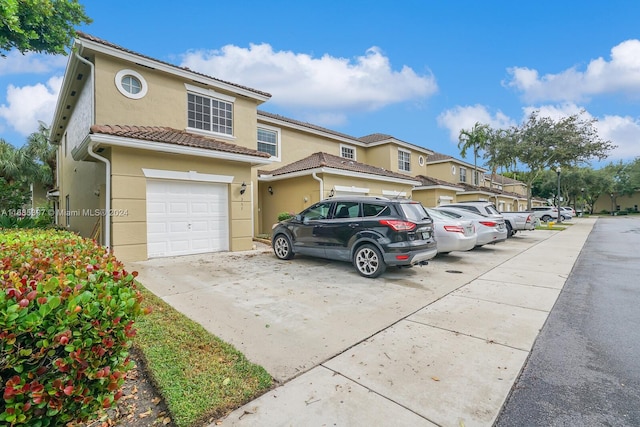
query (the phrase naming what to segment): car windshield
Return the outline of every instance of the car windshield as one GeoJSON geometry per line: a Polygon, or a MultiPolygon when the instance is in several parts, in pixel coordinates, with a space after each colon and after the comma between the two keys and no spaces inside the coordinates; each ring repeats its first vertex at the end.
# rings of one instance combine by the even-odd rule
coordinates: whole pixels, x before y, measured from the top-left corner
{"type": "Polygon", "coordinates": [[[417,203],[400,203],[399,205],[405,216],[408,220],[417,221],[417,222],[422,221],[425,219],[429,219],[429,215],[421,204],[416,202],[417,203]]]}

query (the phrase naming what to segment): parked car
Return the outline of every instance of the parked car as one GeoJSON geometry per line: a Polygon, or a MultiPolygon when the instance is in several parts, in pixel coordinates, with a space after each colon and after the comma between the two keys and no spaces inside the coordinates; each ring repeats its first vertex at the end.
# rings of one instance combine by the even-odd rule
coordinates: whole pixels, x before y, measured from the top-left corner
{"type": "Polygon", "coordinates": [[[272,225],[272,244],[276,257],[285,260],[290,259],[296,254],[313,256],[351,262],[361,276],[372,278],[377,277],[385,271],[387,266],[412,266],[417,264],[424,265],[437,254],[437,249],[432,220],[419,202],[403,199],[393,199],[359,196],[361,197],[336,197],[318,202],[292,218],[272,225]]]}
{"type": "Polygon", "coordinates": [[[539,206],[537,207],[532,207],[531,211],[534,216],[544,222],[547,222],[552,219],[558,220],[558,211],[556,207],[550,206],[539,206]]]}
{"type": "Polygon", "coordinates": [[[443,205],[449,207],[455,207],[464,209],[487,216],[497,218],[504,218],[507,229],[508,238],[515,234],[519,230],[536,228],[535,226],[527,228],[526,217],[521,219],[521,216],[508,215],[508,216],[498,211],[494,204],[490,202],[477,200],[479,201],[466,201],[443,205]]]}
{"type": "Polygon", "coordinates": [[[438,253],[445,254],[455,251],[467,251],[472,249],[476,246],[477,236],[473,222],[469,220],[456,219],[442,212],[429,208],[425,208],[427,212],[434,222],[434,230],[438,253]]]}
{"type": "Polygon", "coordinates": [[[508,236],[504,218],[490,217],[477,213],[471,211],[467,209],[463,209],[449,205],[435,207],[434,209],[445,213],[457,219],[470,220],[475,224],[477,236],[476,247],[485,245],[491,243],[497,243],[506,240],[508,236]]]}
{"type": "Polygon", "coordinates": [[[568,215],[568,218],[566,219],[571,219],[576,216],[577,216],[577,214],[574,208],[562,206],[561,209],[563,218],[568,215]]]}

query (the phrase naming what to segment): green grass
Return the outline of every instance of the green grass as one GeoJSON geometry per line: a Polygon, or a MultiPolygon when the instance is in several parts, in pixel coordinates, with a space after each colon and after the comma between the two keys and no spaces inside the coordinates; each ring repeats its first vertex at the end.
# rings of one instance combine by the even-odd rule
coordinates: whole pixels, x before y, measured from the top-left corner
{"type": "Polygon", "coordinates": [[[218,418],[267,391],[273,384],[272,378],[263,368],[248,361],[245,356],[230,345],[213,336],[202,327],[174,309],[147,290],[140,286],[145,298],[143,305],[152,308],[152,312],[136,321],[137,335],[133,343],[142,353],[151,376],[164,399],[175,423],[181,427],[199,425],[212,418],[218,418]]]}

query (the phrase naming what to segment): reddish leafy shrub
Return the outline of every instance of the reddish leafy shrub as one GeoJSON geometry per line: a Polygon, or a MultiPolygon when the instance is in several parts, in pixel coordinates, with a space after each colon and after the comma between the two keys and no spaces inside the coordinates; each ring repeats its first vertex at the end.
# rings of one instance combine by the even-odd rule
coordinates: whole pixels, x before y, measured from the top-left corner
{"type": "Polygon", "coordinates": [[[140,292],[136,290],[134,275],[125,271],[121,262],[103,248],[72,233],[49,230],[1,230],[0,235],[0,374],[2,397],[0,401],[0,425],[18,425],[53,426],[87,419],[102,408],[111,407],[120,396],[126,373],[132,367],[128,357],[128,348],[135,333],[133,320],[142,313],[140,292]]]}

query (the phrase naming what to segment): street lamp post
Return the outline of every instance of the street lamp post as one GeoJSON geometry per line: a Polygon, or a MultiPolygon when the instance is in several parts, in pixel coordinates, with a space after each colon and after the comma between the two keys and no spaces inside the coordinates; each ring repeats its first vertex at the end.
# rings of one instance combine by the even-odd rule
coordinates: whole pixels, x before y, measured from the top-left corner
{"type": "Polygon", "coordinates": [[[559,165],[556,169],[557,175],[557,205],[558,214],[557,223],[561,223],[562,221],[561,208],[560,191],[560,184],[561,168],[559,165]]]}
{"type": "Polygon", "coordinates": [[[584,193],[585,189],[583,188],[581,188],[582,202],[582,211],[580,216],[584,216],[585,214],[586,205],[586,201],[584,197],[584,193]]]}
{"type": "Polygon", "coordinates": [[[614,197],[614,193],[612,193],[610,194],[611,200],[611,216],[614,216],[615,214],[614,197]]]}

